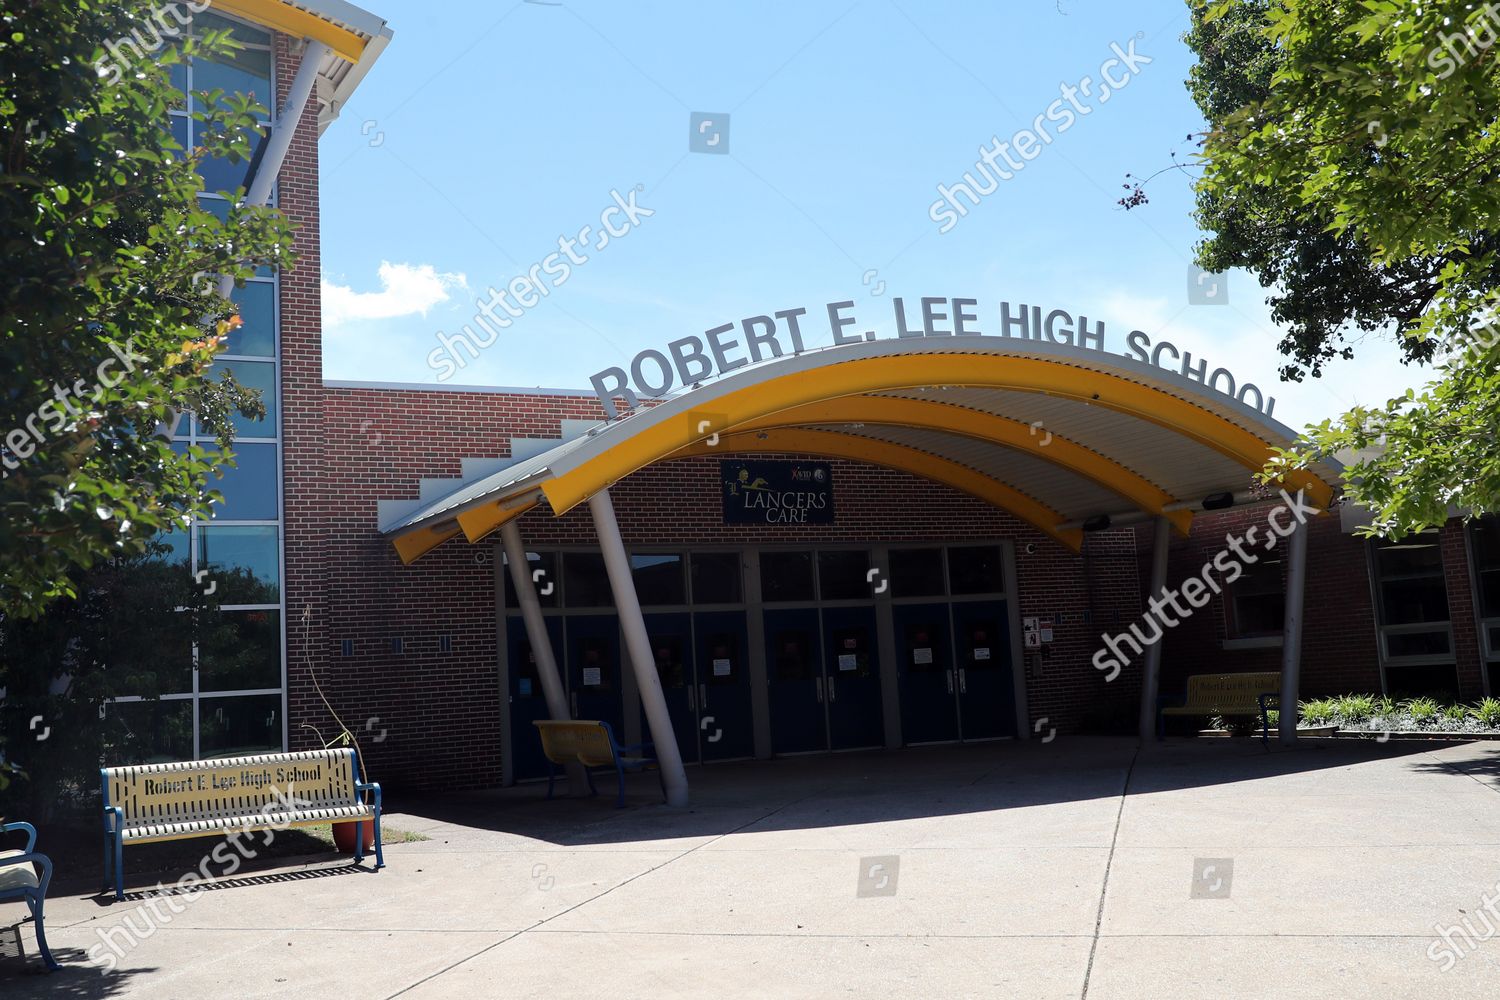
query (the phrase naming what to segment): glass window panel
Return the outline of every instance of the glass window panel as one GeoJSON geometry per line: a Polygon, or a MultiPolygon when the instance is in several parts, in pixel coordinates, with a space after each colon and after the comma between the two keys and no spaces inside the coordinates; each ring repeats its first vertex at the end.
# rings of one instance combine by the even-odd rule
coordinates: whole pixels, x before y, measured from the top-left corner
{"type": "Polygon", "coordinates": [[[1454,665],[1421,665],[1417,666],[1387,666],[1386,671],[1386,682],[1387,694],[1397,700],[1422,696],[1433,697],[1442,702],[1457,701],[1458,691],[1456,671],[1454,665]]]}
{"type": "Polygon", "coordinates": [[[275,350],[275,285],[269,282],[253,281],[232,291],[231,299],[239,308],[240,325],[228,334],[225,354],[246,355],[273,357],[275,350]]]}
{"type": "Polygon", "coordinates": [[[633,578],[639,601],[642,605],[681,605],[686,603],[686,587],[682,554],[633,554],[630,558],[633,578]]]}
{"type": "Polygon", "coordinates": [[[774,630],[768,638],[775,679],[782,681],[809,680],[821,676],[821,664],[818,658],[815,635],[807,629],[793,627],[774,630]]]}
{"type": "Polygon", "coordinates": [[[1246,566],[1242,575],[1228,587],[1229,601],[1226,625],[1229,638],[1244,638],[1280,635],[1283,630],[1285,605],[1281,563],[1277,561],[1262,561],[1246,566]]]}
{"type": "Polygon", "coordinates": [[[1445,656],[1451,652],[1449,637],[1446,630],[1435,630],[1430,632],[1387,633],[1387,652],[1390,657],[1433,656],[1445,656]]]}
{"type": "Polygon", "coordinates": [[[1445,587],[1442,578],[1435,578],[1389,581],[1381,584],[1382,623],[1388,625],[1447,622],[1449,618],[1445,587]]]}
{"type": "Polygon", "coordinates": [[[245,526],[211,525],[199,528],[199,569],[209,571],[200,582],[205,589],[212,587],[211,599],[215,605],[279,603],[279,568],[277,528],[273,526],[245,526]]]}
{"type": "Polygon", "coordinates": [[[275,389],[275,369],[272,363],[240,361],[229,362],[219,361],[208,370],[210,377],[216,381],[222,378],[221,372],[226,369],[231,371],[241,386],[258,391],[266,413],[262,420],[252,420],[236,412],[232,417],[232,424],[236,437],[263,438],[276,436],[278,424],[278,402],[275,389]]]}
{"type": "Polygon", "coordinates": [[[204,155],[197,164],[197,172],[203,179],[205,193],[214,194],[224,191],[232,194],[242,188],[249,187],[249,170],[258,145],[262,140],[262,134],[257,132],[247,133],[248,148],[244,155],[227,154],[220,156],[204,155]]]}
{"type": "Polygon", "coordinates": [[[1481,609],[1481,617],[1500,617],[1500,569],[1482,571],[1479,575],[1479,582],[1481,609]]]}
{"type": "Polygon", "coordinates": [[[279,498],[277,460],[277,447],[274,443],[237,443],[234,447],[234,465],[222,464],[218,466],[223,477],[210,479],[208,485],[224,496],[224,501],[213,506],[212,515],[215,520],[273,520],[278,516],[279,498]]]}
{"type": "Polygon", "coordinates": [[[188,89],[188,66],[186,61],[180,61],[169,65],[169,79],[172,87],[184,96],[184,99],[180,103],[185,104],[185,96],[188,89]]]}
{"type": "Polygon", "coordinates": [[[570,552],[563,555],[564,591],[567,605],[571,607],[613,607],[613,596],[602,555],[596,552],[570,552]]]}
{"type": "Polygon", "coordinates": [[[1482,568],[1500,569],[1500,515],[1488,514],[1471,522],[1471,528],[1476,564],[1482,568]]]}
{"type": "Polygon", "coordinates": [[[693,553],[690,558],[692,581],[692,599],[694,604],[739,603],[742,599],[741,553],[732,552],[705,552],[693,553]]]}
{"type": "Polygon", "coordinates": [[[200,613],[201,627],[199,650],[199,691],[220,691],[273,688],[281,687],[281,667],[280,612],[273,610],[251,611],[206,611],[200,613]]]}
{"type": "Polygon", "coordinates": [[[268,50],[247,49],[236,52],[217,53],[212,59],[198,58],[192,61],[193,110],[204,110],[205,105],[196,93],[220,89],[226,94],[244,94],[263,107],[259,117],[266,119],[274,100],[270,84],[271,54],[268,50]]]}
{"type": "MultiPolygon", "coordinates": [[[[528,551],[527,556],[529,570],[533,580],[539,603],[543,608],[559,607],[561,593],[558,585],[557,554],[550,552],[537,553],[528,551]]],[[[519,608],[519,602],[508,566],[508,558],[504,575],[505,603],[507,608],[519,608]]]]}
{"type": "Polygon", "coordinates": [[[205,758],[248,755],[282,751],[282,700],[279,694],[241,697],[205,698],[200,700],[199,725],[200,755],[205,758]]]}
{"type": "Polygon", "coordinates": [[[809,551],[762,551],[759,556],[761,581],[762,599],[767,602],[786,601],[810,601],[814,599],[813,557],[809,551]]]}
{"type": "Polygon", "coordinates": [[[956,594],[1003,593],[1004,585],[1000,546],[955,546],[948,549],[949,570],[951,593],[956,594]]]}
{"type": "Polygon", "coordinates": [[[172,115],[169,118],[169,128],[173,138],[182,149],[173,154],[175,159],[185,159],[190,153],[189,134],[189,119],[184,116],[172,115]]]}
{"type": "Polygon", "coordinates": [[[910,597],[941,596],[945,594],[942,550],[938,548],[891,549],[889,554],[892,592],[894,597],[910,597]]]}
{"type": "Polygon", "coordinates": [[[1397,542],[1379,545],[1377,549],[1378,568],[1381,578],[1409,575],[1442,575],[1442,555],[1434,533],[1425,532],[1397,542]]]}
{"type": "Polygon", "coordinates": [[[270,46],[270,33],[255,26],[211,13],[199,13],[193,16],[191,28],[192,34],[199,35],[206,31],[228,31],[234,39],[247,45],[270,46]]]}
{"type": "Polygon", "coordinates": [[[172,699],[111,703],[105,706],[105,761],[117,766],[189,760],[193,758],[193,708],[191,699],[172,699]]]}
{"type": "Polygon", "coordinates": [[[657,671],[664,690],[682,689],[686,682],[685,659],[684,660],[685,637],[679,633],[661,632],[651,634],[649,638],[657,671]]]}
{"type": "Polygon", "coordinates": [[[819,584],[822,600],[840,600],[869,598],[873,596],[873,587],[868,577],[869,565],[869,553],[865,550],[835,550],[818,552],[819,584]]]}

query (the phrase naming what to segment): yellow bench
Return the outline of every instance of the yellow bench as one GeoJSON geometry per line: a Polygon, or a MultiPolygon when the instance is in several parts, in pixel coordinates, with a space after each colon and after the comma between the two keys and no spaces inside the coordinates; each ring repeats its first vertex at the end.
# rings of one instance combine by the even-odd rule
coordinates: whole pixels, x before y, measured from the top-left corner
{"type": "MultiPolygon", "coordinates": [[[[373,820],[377,871],[384,864],[380,832],[381,790],[378,783],[359,782],[357,755],[351,748],[321,750],[105,768],[101,769],[105,847],[105,889],[113,884],[117,899],[123,899],[123,846],[258,830],[277,830],[323,823],[373,820]],[[366,792],[373,793],[373,802],[363,801],[366,792]]],[[[355,862],[364,860],[364,836],[356,837],[355,862]]]]}
{"type": "MultiPolygon", "coordinates": [[[[654,751],[654,744],[649,742],[629,745],[619,745],[608,722],[597,720],[534,720],[533,724],[538,728],[544,754],[549,762],[548,798],[552,798],[558,765],[582,764],[592,794],[598,794],[593,784],[591,769],[597,767],[613,767],[618,775],[617,809],[624,806],[625,773],[641,771],[658,761],[645,751],[654,751]]],[[[659,774],[659,779],[663,781],[663,793],[665,798],[664,778],[659,774]]]]}
{"type": "Polygon", "coordinates": [[[1162,697],[1158,717],[1158,738],[1165,735],[1165,716],[1214,716],[1261,715],[1263,744],[1267,740],[1268,730],[1267,700],[1279,698],[1281,675],[1275,671],[1188,676],[1186,694],[1180,705],[1165,706],[1166,697],[1162,697]]]}

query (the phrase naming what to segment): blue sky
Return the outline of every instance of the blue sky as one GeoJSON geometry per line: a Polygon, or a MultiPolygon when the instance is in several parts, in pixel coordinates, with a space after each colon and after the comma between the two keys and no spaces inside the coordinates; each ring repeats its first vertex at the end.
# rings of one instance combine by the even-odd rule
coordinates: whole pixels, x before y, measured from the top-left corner
{"type": "MultiPolygon", "coordinates": [[[[1225,305],[1189,303],[1191,249],[1198,239],[1188,178],[1172,172],[1151,181],[1149,205],[1126,213],[1116,206],[1127,173],[1149,174],[1192,152],[1185,137],[1202,126],[1184,85],[1192,56],[1180,39],[1188,21],[1183,0],[1016,0],[999,4],[871,0],[855,3],[722,4],[367,0],[395,31],[395,40],[321,143],[325,372],[328,379],[438,382],[428,359],[440,330],[452,336],[473,319],[476,299],[558,252],[558,238],[594,225],[617,191],[654,213],[578,265],[447,383],[584,388],[594,372],[672,340],[756,314],[854,299],[862,327],[892,333],[891,297],[964,296],[978,298],[983,333],[997,333],[1000,300],[1062,308],[1106,321],[1111,351],[1137,328],[1266,387],[1277,382],[1276,332],[1252,275],[1230,274],[1225,305]],[[974,171],[980,147],[1024,128],[1113,56],[1112,43],[1151,60],[1101,103],[1096,86],[1066,130],[1053,119],[1051,139],[944,234],[929,213],[938,188],[974,171]],[[694,112],[728,117],[725,155],[688,151],[694,112]]],[[[1319,382],[1274,388],[1277,417],[1295,425],[1397,393],[1422,377],[1397,363],[1395,346],[1377,336],[1319,382]]],[[[829,342],[825,323],[810,324],[812,344],[829,342]]]]}

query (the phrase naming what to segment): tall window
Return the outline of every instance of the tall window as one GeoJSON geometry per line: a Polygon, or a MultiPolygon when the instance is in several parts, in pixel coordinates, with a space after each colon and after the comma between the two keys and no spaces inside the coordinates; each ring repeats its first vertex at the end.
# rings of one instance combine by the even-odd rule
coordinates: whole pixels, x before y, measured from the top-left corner
{"type": "Polygon", "coordinates": [[[1393,695],[1456,693],[1457,687],[1451,625],[1438,529],[1431,529],[1394,541],[1371,542],[1372,573],[1378,618],[1380,649],[1387,692],[1393,695]]]}
{"type": "MultiPolygon", "coordinates": [[[[134,728],[158,734],[158,759],[221,756],[277,751],[285,748],[284,596],[283,585],[278,276],[265,267],[232,295],[243,324],[229,334],[225,351],[216,360],[209,377],[228,369],[242,385],[259,390],[267,414],[260,421],[235,416],[234,467],[223,466],[221,478],[209,482],[224,497],[210,517],[164,539],[171,550],[170,562],[184,566],[210,607],[181,614],[183,634],[191,636],[177,655],[187,660],[168,672],[170,690],[156,703],[121,697],[109,710],[121,712],[134,728]]],[[[183,92],[219,90],[247,94],[266,109],[274,109],[272,35],[263,29],[209,14],[195,16],[192,31],[230,29],[243,50],[173,68],[174,81],[183,92]]],[[[246,185],[249,161],[207,161],[199,170],[205,181],[202,205],[222,217],[237,189],[246,185]]],[[[196,95],[170,114],[172,133],[187,151],[204,140],[189,111],[203,109],[196,95]]],[[[194,419],[183,419],[174,432],[174,446],[182,452],[195,445],[218,447],[194,419]]],[[[259,134],[249,137],[252,151],[271,124],[268,111],[259,134]]]]}
{"type": "Polygon", "coordinates": [[[1263,560],[1247,565],[1242,575],[1226,587],[1227,599],[1225,604],[1226,638],[1233,640],[1275,639],[1283,634],[1285,602],[1281,562],[1263,560]]]}

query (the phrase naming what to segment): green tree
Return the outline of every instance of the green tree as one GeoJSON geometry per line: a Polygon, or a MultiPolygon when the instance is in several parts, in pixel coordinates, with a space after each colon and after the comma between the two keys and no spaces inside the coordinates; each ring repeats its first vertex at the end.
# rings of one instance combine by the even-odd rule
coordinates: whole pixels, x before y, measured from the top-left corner
{"type": "Polygon", "coordinates": [[[1373,530],[1394,536],[1444,521],[1450,505],[1480,513],[1500,508],[1500,384],[1495,317],[1496,278],[1500,276],[1500,156],[1495,120],[1500,110],[1500,6],[1445,0],[1419,5],[1382,0],[1191,0],[1193,25],[1186,39],[1200,58],[1188,84],[1208,122],[1197,189],[1199,222],[1213,235],[1199,248],[1199,264],[1210,269],[1248,267],[1268,288],[1274,319],[1287,326],[1285,376],[1317,374],[1327,359],[1351,355],[1347,335],[1388,330],[1400,338],[1408,360],[1435,361],[1434,378],[1424,389],[1375,407],[1361,407],[1308,429],[1309,444],[1282,455],[1267,471],[1306,463],[1316,454],[1352,449],[1363,455],[1349,467],[1348,497],[1376,512],[1373,530]]]}
{"type": "Polygon", "coordinates": [[[291,225],[275,210],[231,205],[223,218],[200,205],[197,166],[207,157],[248,160],[258,106],[244,95],[202,94],[193,115],[205,137],[200,147],[185,150],[172,138],[167,111],[185,101],[171,80],[172,69],[187,59],[220,56],[237,47],[227,32],[206,31],[190,39],[177,20],[188,12],[183,4],[160,10],[146,0],[26,0],[0,10],[0,255],[6,277],[0,291],[0,611],[5,621],[36,616],[57,597],[78,595],[79,569],[143,551],[155,535],[208,510],[216,467],[230,460],[231,417],[264,413],[255,393],[208,369],[236,323],[233,307],[214,293],[215,275],[244,279],[258,267],[291,265],[291,225]],[[219,447],[176,451],[164,432],[185,411],[193,411],[219,447]],[[108,60],[106,43],[127,38],[145,41],[145,56],[122,66],[108,60]]]}

